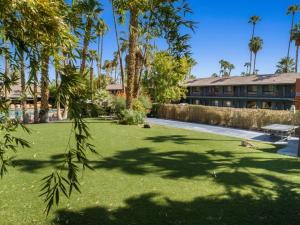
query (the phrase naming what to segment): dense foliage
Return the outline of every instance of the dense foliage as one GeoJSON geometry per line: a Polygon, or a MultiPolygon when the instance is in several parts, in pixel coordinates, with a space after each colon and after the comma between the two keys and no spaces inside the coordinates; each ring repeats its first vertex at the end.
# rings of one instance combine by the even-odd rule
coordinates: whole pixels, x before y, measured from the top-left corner
{"type": "Polygon", "coordinates": [[[178,101],[185,96],[186,90],[184,86],[184,81],[186,77],[190,70],[191,65],[186,57],[180,58],[176,58],[166,52],[159,52],[155,54],[155,56],[152,65],[152,69],[150,73],[145,75],[144,84],[146,89],[149,93],[154,102],[159,103],[168,103],[172,101],[178,101]]]}

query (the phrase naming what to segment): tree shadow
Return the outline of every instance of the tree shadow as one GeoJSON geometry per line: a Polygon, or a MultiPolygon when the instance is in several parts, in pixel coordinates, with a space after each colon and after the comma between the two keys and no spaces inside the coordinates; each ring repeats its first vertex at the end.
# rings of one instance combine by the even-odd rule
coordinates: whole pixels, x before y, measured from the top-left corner
{"type": "Polygon", "coordinates": [[[229,141],[231,142],[235,141],[238,142],[241,140],[233,139],[219,139],[201,138],[191,138],[185,135],[163,135],[159,136],[153,136],[145,138],[144,140],[151,141],[155,143],[174,142],[172,143],[179,144],[186,144],[191,142],[192,141],[214,141],[212,142],[218,141],[225,142],[229,141]]]}
{"type": "Polygon", "coordinates": [[[64,162],[65,158],[65,155],[63,154],[58,154],[50,156],[49,160],[29,159],[17,159],[12,161],[12,165],[20,170],[24,171],[25,172],[34,173],[39,172],[37,171],[44,168],[51,167],[57,168],[64,162]]]}
{"type": "Polygon", "coordinates": [[[164,178],[174,179],[177,178],[193,178],[199,176],[210,174],[208,172],[216,167],[214,161],[210,160],[209,157],[203,154],[187,151],[176,151],[156,152],[149,148],[139,148],[132,150],[119,152],[111,157],[104,158],[103,160],[96,162],[94,160],[95,167],[93,168],[100,169],[106,169],[108,170],[117,169],[124,172],[129,174],[140,175],[144,175],[154,173],[164,178]]]}
{"type": "Polygon", "coordinates": [[[146,193],[136,197],[127,198],[124,203],[125,205],[116,209],[112,209],[104,207],[92,207],[83,209],[79,211],[72,211],[63,209],[56,212],[56,216],[52,222],[54,225],[65,225],[69,224],[76,225],[150,225],[236,225],[296,225],[300,224],[300,198],[299,193],[290,189],[290,187],[281,187],[276,190],[277,196],[264,193],[258,193],[254,196],[235,193],[231,193],[225,196],[217,196],[198,197],[190,201],[183,201],[173,200],[155,193],[146,193]]]}

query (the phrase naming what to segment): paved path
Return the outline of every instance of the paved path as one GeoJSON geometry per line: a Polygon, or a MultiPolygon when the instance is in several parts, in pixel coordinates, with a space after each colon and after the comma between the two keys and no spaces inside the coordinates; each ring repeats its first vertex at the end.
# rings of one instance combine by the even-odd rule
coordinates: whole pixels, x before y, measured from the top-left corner
{"type": "Polygon", "coordinates": [[[195,123],[183,122],[179,121],[167,120],[152,118],[148,118],[147,120],[150,124],[154,124],[173,127],[191,130],[202,132],[210,133],[227,136],[250,140],[266,142],[278,145],[284,145],[278,152],[280,154],[288,155],[292,156],[296,156],[297,150],[298,138],[290,138],[288,142],[275,142],[267,135],[262,132],[252,131],[240,129],[222,127],[220,126],[215,126],[195,123]]]}

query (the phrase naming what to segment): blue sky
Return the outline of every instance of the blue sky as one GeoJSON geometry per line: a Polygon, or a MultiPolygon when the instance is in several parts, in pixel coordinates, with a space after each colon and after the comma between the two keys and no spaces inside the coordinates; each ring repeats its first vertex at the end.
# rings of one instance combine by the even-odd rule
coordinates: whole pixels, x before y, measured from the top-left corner
{"type": "MultiPolygon", "coordinates": [[[[198,77],[204,77],[209,76],[214,72],[218,73],[219,69],[218,60],[223,59],[227,60],[237,66],[232,75],[238,75],[245,70],[243,66],[245,62],[249,61],[248,43],[251,35],[251,27],[248,23],[249,17],[253,15],[258,15],[262,17],[262,21],[257,26],[256,35],[260,36],[264,41],[263,50],[258,54],[257,63],[257,67],[260,74],[270,73],[274,73],[276,64],[279,59],[287,55],[287,49],[291,17],[286,15],[287,7],[293,4],[300,4],[300,1],[290,0],[194,0],[188,0],[194,12],[189,18],[198,23],[196,31],[192,36],[191,44],[193,55],[198,64],[192,71],[198,77]]],[[[111,6],[108,0],[102,0],[104,9],[103,16],[111,30],[105,38],[104,60],[112,58],[112,52],[116,50],[116,46],[111,11],[111,6]]],[[[294,45],[291,52],[294,57],[295,51],[294,45]]],[[[119,28],[127,31],[128,27],[119,28]]],[[[297,22],[300,18],[300,14],[296,18],[297,22]]]]}

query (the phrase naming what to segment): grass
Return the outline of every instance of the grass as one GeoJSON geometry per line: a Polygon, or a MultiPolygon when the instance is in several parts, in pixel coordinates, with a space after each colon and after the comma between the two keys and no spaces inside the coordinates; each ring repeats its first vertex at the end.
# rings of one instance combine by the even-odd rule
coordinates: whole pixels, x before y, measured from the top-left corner
{"type": "Polygon", "coordinates": [[[257,150],[240,147],[240,140],[221,136],[178,129],[156,126],[150,129],[145,129],[133,126],[123,126],[108,122],[90,121],[89,126],[94,138],[93,142],[101,156],[92,156],[91,163],[95,169],[94,171],[85,171],[81,178],[82,194],[74,193],[70,200],[63,200],[59,208],[55,208],[47,218],[43,212],[44,204],[38,196],[41,178],[49,173],[60,163],[69,132],[70,124],[62,123],[30,126],[32,134],[26,137],[33,143],[31,149],[23,150],[18,153],[14,161],[14,168],[10,168],[9,174],[0,181],[0,224],[27,225],[46,224],[63,225],[67,224],[76,225],[182,225],[190,224],[201,225],[282,225],[300,225],[300,161],[294,158],[275,154],[275,146],[260,143],[257,150]]]}

